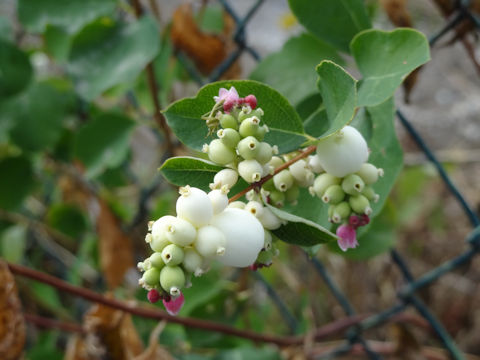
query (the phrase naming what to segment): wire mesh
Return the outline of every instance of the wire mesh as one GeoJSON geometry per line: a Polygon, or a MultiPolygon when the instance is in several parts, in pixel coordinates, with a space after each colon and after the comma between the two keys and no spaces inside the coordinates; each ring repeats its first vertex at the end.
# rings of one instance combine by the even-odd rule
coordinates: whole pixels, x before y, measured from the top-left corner
{"type": "MultiPolygon", "coordinates": [[[[396,265],[404,278],[405,284],[397,293],[399,303],[381,312],[370,316],[348,329],[345,333],[345,342],[328,353],[321,355],[317,359],[330,359],[347,354],[352,350],[355,344],[359,344],[370,359],[382,359],[381,355],[372,350],[362,336],[364,330],[380,326],[394,316],[413,307],[431,326],[437,336],[453,359],[464,359],[463,355],[454,341],[442,324],[416,294],[418,290],[428,286],[441,277],[462,265],[468,263],[480,250],[480,221],[475,212],[468,203],[427,144],[401,110],[397,110],[396,114],[400,122],[409,135],[435,167],[445,185],[460,205],[473,228],[466,240],[470,245],[469,249],[460,255],[443,263],[418,278],[414,278],[407,263],[400,253],[394,249],[390,252],[392,263],[396,265]]],[[[245,31],[250,20],[265,0],[257,0],[243,17],[238,15],[226,0],[219,0],[225,10],[232,18],[236,26],[233,37],[237,47],[225,60],[214,69],[206,79],[202,75],[188,60],[186,56],[179,52],[175,53],[178,59],[184,66],[190,75],[199,85],[218,80],[243,53],[247,53],[257,61],[261,60],[259,54],[247,44],[245,31]]],[[[429,38],[429,42],[431,47],[463,21],[468,18],[478,30],[480,26],[480,18],[475,14],[471,13],[468,7],[468,1],[458,1],[456,10],[450,17],[443,28],[429,38]]],[[[308,260],[324,282],[347,316],[351,316],[355,314],[354,308],[321,261],[315,257],[311,258],[307,255],[308,260]]],[[[275,290],[265,279],[261,274],[254,273],[256,280],[262,283],[270,297],[279,310],[290,331],[294,333],[298,327],[298,322],[275,290]]]]}

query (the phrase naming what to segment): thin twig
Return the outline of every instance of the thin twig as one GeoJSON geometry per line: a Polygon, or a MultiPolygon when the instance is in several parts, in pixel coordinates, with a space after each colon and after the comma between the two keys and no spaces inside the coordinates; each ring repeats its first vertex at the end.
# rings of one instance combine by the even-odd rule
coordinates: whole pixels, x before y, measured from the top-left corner
{"type": "Polygon", "coordinates": [[[316,145],[312,145],[307,147],[303,152],[289,161],[285,163],[276,169],[273,174],[266,176],[257,182],[254,183],[249,186],[229,199],[229,203],[237,200],[247,193],[249,191],[255,188],[258,188],[273,177],[273,176],[277,174],[299,160],[307,156],[312,153],[316,150],[316,145]]]}
{"type": "Polygon", "coordinates": [[[34,314],[30,314],[26,313],[24,317],[26,321],[35,325],[42,328],[51,329],[56,329],[61,330],[66,332],[85,333],[81,326],[75,323],[60,321],[53,319],[40,316],[34,314]]]}
{"type": "MultiPolygon", "coordinates": [[[[165,138],[166,146],[166,152],[173,156],[174,153],[174,146],[170,129],[167,123],[165,118],[161,112],[161,108],[158,96],[159,87],[157,81],[155,77],[155,73],[153,61],[152,61],[147,64],[145,70],[150,93],[154,107],[154,118],[158,126],[161,128],[165,138]]],[[[136,17],[140,18],[144,13],[139,0],[132,0],[133,5],[135,12],[136,17]]]]}

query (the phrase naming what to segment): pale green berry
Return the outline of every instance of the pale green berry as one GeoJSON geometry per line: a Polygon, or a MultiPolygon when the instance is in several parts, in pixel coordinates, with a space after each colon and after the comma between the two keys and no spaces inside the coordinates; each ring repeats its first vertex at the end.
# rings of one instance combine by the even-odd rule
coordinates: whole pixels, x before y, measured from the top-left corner
{"type": "Polygon", "coordinates": [[[312,171],[309,169],[308,164],[304,159],[300,159],[294,163],[288,168],[295,180],[300,186],[305,187],[312,185],[315,177],[312,171]]]}
{"type": "Polygon", "coordinates": [[[170,243],[167,236],[167,226],[171,220],[176,217],[168,215],[160,218],[151,225],[152,232],[150,237],[147,233],[146,239],[153,251],[160,252],[162,251],[164,247],[170,243]]]}
{"type": "Polygon", "coordinates": [[[285,192],[285,200],[292,204],[296,204],[297,202],[298,197],[300,193],[300,190],[298,186],[296,185],[294,185],[285,192]]]}
{"type": "Polygon", "coordinates": [[[244,210],[233,208],[227,208],[221,213],[215,216],[212,220],[211,224],[220,230],[225,235],[226,243],[224,255],[218,258],[219,261],[226,265],[238,267],[245,267],[254,263],[258,255],[264,244],[264,230],[262,224],[251,213],[244,210]]]}
{"type": "Polygon", "coordinates": [[[230,189],[235,185],[238,180],[238,172],[232,169],[224,169],[220,171],[214,176],[214,181],[210,186],[211,189],[219,189],[225,186],[229,189],[230,189]]]}
{"type": "Polygon", "coordinates": [[[362,192],[362,196],[363,194],[369,201],[373,201],[374,203],[378,202],[380,196],[379,195],[375,193],[374,189],[370,186],[365,186],[362,192]]]}
{"type": "Polygon", "coordinates": [[[273,260],[273,252],[271,251],[266,251],[264,250],[260,252],[257,258],[256,262],[260,264],[266,265],[268,266],[272,264],[273,260]]]}
{"type": "Polygon", "coordinates": [[[309,189],[313,196],[315,194],[320,198],[322,197],[325,191],[329,186],[333,185],[340,184],[341,180],[341,179],[331,174],[327,173],[320,174],[322,175],[317,176],[315,180],[314,181],[313,186],[309,189]]]}
{"type": "Polygon", "coordinates": [[[361,177],[355,174],[350,174],[344,178],[341,185],[343,190],[348,194],[351,195],[356,195],[361,193],[364,188],[365,184],[361,177]]]}
{"type": "Polygon", "coordinates": [[[177,199],[176,206],[176,210],[178,217],[186,220],[196,227],[199,227],[209,223],[213,215],[213,207],[211,201],[206,192],[200,189],[193,187],[187,186],[180,188],[179,193],[182,195],[177,199]]]}
{"type": "Polygon", "coordinates": [[[250,115],[252,111],[250,107],[248,105],[247,107],[243,107],[241,111],[239,112],[238,117],[238,122],[242,122],[246,119],[252,116],[253,115],[250,115]]]}
{"type": "Polygon", "coordinates": [[[239,132],[242,137],[252,136],[256,135],[258,130],[260,121],[258,117],[254,116],[246,119],[242,121],[239,128],[239,132]]]}
{"type": "Polygon", "coordinates": [[[345,197],[345,193],[340,185],[336,184],[338,185],[332,185],[327,188],[321,198],[323,202],[333,204],[337,204],[341,202],[345,197]]]}
{"type": "Polygon", "coordinates": [[[236,158],[236,154],[233,148],[229,147],[223,143],[220,139],[213,139],[207,147],[208,155],[210,160],[218,164],[222,165],[226,165],[230,163],[234,162],[235,158],[236,158]]]}
{"type": "Polygon", "coordinates": [[[238,171],[240,175],[243,179],[249,183],[258,182],[262,177],[263,169],[261,165],[258,161],[251,159],[253,160],[247,160],[241,161],[238,165],[238,171]]]}
{"type": "Polygon", "coordinates": [[[254,136],[260,141],[262,141],[267,133],[269,132],[269,129],[267,125],[261,125],[263,126],[259,126],[254,136]]]}
{"type": "Polygon", "coordinates": [[[183,262],[184,257],[184,253],[183,248],[179,246],[174,244],[171,244],[166,246],[163,250],[161,254],[162,259],[165,264],[166,265],[171,266],[175,266],[183,262]]]}
{"type": "Polygon", "coordinates": [[[252,136],[248,136],[244,138],[238,143],[237,149],[240,156],[246,160],[248,160],[255,159],[259,151],[259,144],[260,144],[256,138],[252,136]]]}
{"type": "Polygon", "coordinates": [[[357,171],[357,175],[359,175],[368,186],[377,182],[379,176],[383,176],[383,169],[380,169],[369,163],[365,163],[361,166],[360,170],[357,171]]]}
{"type": "Polygon", "coordinates": [[[189,248],[185,249],[185,254],[183,262],[183,268],[188,272],[193,273],[197,273],[201,270],[203,262],[203,259],[201,255],[196,251],[192,248],[189,248]]]}
{"type": "Polygon", "coordinates": [[[220,118],[220,123],[221,127],[225,129],[230,128],[236,130],[238,130],[238,122],[235,118],[235,117],[229,114],[223,114],[220,118]]]}
{"type": "Polygon", "coordinates": [[[263,249],[266,251],[268,251],[272,249],[273,239],[271,234],[270,231],[266,230],[264,230],[264,244],[263,249]]]}
{"type": "MultiPolygon", "coordinates": [[[[281,192],[275,189],[275,190],[270,191],[269,196],[269,197],[271,204],[277,207],[282,207],[284,204],[286,197],[286,192],[287,194],[290,189],[285,192],[281,192]]],[[[293,188],[292,186],[291,190],[293,188]]]]}
{"type": "Polygon", "coordinates": [[[361,195],[350,196],[349,199],[349,203],[353,211],[358,214],[363,214],[370,215],[372,212],[368,199],[364,196],[360,194],[361,195]]]}
{"type": "Polygon", "coordinates": [[[293,177],[288,169],[284,169],[273,177],[273,179],[276,189],[282,192],[286,191],[293,186],[294,182],[294,178],[293,177]]]}
{"type": "Polygon", "coordinates": [[[231,202],[228,206],[228,208],[233,208],[244,209],[246,205],[244,202],[240,201],[233,201],[235,202],[231,202]]]}
{"type": "Polygon", "coordinates": [[[165,263],[162,258],[162,254],[159,252],[155,252],[149,257],[149,261],[151,264],[153,266],[159,269],[161,269],[165,264],[165,263]]]}
{"type": "Polygon", "coordinates": [[[330,206],[329,204],[328,211],[328,220],[329,222],[333,222],[333,213],[334,215],[335,207],[336,205],[331,204],[330,206]]]}
{"type": "Polygon", "coordinates": [[[252,110],[251,111],[249,115],[250,117],[255,116],[260,119],[264,116],[264,111],[260,108],[257,107],[256,109],[252,110]]]}
{"type": "Polygon", "coordinates": [[[225,250],[226,242],[225,236],[222,231],[215,227],[216,226],[208,225],[199,229],[194,245],[199,254],[207,258],[212,257],[218,255],[220,256],[224,254],[225,250]]]}
{"type": "Polygon", "coordinates": [[[258,152],[256,156],[256,160],[261,164],[267,164],[271,161],[273,154],[273,148],[268,143],[264,142],[260,142],[258,148],[258,152]]]}
{"type": "Polygon", "coordinates": [[[234,149],[237,145],[240,140],[240,136],[238,132],[236,130],[229,128],[225,129],[220,129],[216,132],[218,137],[222,142],[224,144],[228,147],[232,149],[234,149]]]}
{"type": "Polygon", "coordinates": [[[343,220],[348,219],[351,213],[351,208],[348,202],[344,201],[343,201],[334,206],[334,208],[333,213],[331,217],[333,222],[335,223],[339,223],[343,220]]]}
{"type": "Polygon", "coordinates": [[[276,169],[282,165],[284,164],[284,163],[283,159],[277,156],[273,156],[271,160],[270,160],[268,164],[272,166],[275,170],[276,169]]]}
{"type": "Polygon", "coordinates": [[[183,270],[178,266],[166,266],[161,270],[160,275],[160,284],[163,289],[172,296],[176,296],[180,295],[180,290],[185,286],[186,278],[183,270]]]}
{"type": "Polygon", "coordinates": [[[229,190],[226,186],[224,186],[220,189],[215,189],[208,193],[208,197],[210,198],[212,205],[214,214],[217,214],[224,210],[228,205],[228,198],[227,194],[229,190]]]}
{"type": "Polygon", "coordinates": [[[346,126],[338,132],[320,141],[317,145],[317,153],[321,166],[329,173],[338,177],[343,177],[349,174],[357,172],[368,157],[368,147],[366,141],[358,130],[350,126],[346,126]]]}
{"type": "Polygon", "coordinates": [[[170,242],[179,246],[186,246],[192,244],[195,239],[196,235],[196,230],[194,226],[188,221],[184,219],[180,218],[173,218],[169,223],[167,227],[167,237],[170,242]]]}
{"type": "Polygon", "coordinates": [[[160,274],[160,269],[159,269],[155,267],[152,267],[144,273],[141,279],[141,282],[151,287],[157,286],[159,282],[160,274]]]}
{"type": "Polygon", "coordinates": [[[274,230],[279,228],[282,224],[282,223],[281,219],[274,214],[268,207],[264,207],[261,212],[257,217],[260,222],[265,229],[270,230],[274,230]]]}

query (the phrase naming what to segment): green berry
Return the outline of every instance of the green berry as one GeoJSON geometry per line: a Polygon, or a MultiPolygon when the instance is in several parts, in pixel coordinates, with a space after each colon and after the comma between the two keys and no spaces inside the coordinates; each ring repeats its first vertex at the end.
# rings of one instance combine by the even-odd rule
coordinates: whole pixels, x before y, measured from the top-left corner
{"type": "Polygon", "coordinates": [[[217,135],[220,140],[221,140],[223,144],[232,149],[234,149],[237,145],[240,140],[240,136],[239,133],[235,130],[231,128],[227,128],[225,129],[221,129],[217,131],[217,135]]]}
{"type": "Polygon", "coordinates": [[[244,138],[238,143],[237,149],[240,156],[246,160],[250,160],[255,159],[259,151],[259,146],[260,144],[256,138],[252,136],[248,136],[244,138]]]}
{"type": "Polygon", "coordinates": [[[268,251],[262,250],[259,254],[256,261],[258,263],[266,265],[270,265],[272,263],[273,257],[273,253],[272,251],[268,251]]]}
{"type": "Polygon", "coordinates": [[[262,125],[264,126],[259,126],[257,130],[255,135],[254,136],[260,141],[262,141],[264,138],[267,132],[269,132],[269,129],[267,125],[262,125]]]}
{"type": "Polygon", "coordinates": [[[269,161],[269,165],[270,165],[275,169],[276,169],[282,165],[283,165],[284,162],[283,159],[277,156],[273,156],[271,160],[269,161]]]}
{"type": "Polygon", "coordinates": [[[243,160],[238,165],[238,171],[240,175],[243,179],[249,183],[258,182],[262,177],[263,169],[261,165],[258,161],[254,160],[243,160]]]}
{"type": "Polygon", "coordinates": [[[249,107],[245,107],[239,112],[238,117],[238,122],[242,122],[246,119],[252,116],[253,115],[250,115],[252,111],[251,110],[249,107]]]}
{"type": "Polygon", "coordinates": [[[356,195],[361,193],[364,188],[365,184],[361,177],[355,174],[350,174],[343,179],[342,184],[342,188],[344,192],[350,195],[356,195]]]}
{"type": "Polygon", "coordinates": [[[142,281],[147,285],[153,287],[158,285],[160,276],[160,269],[153,267],[152,267],[144,273],[142,277],[142,281]]]}
{"type": "Polygon", "coordinates": [[[259,119],[261,120],[262,116],[263,118],[264,113],[262,109],[261,108],[257,108],[253,110],[252,110],[249,115],[250,117],[255,116],[259,119]]]}
{"type": "Polygon", "coordinates": [[[214,139],[206,148],[210,160],[218,164],[222,165],[226,165],[233,162],[235,160],[236,156],[234,149],[227,146],[219,139],[214,139]]]}
{"type": "Polygon", "coordinates": [[[378,202],[379,198],[379,195],[375,193],[375,192],[371,186],[365,186],[362,192],[362,196],[363,194],[369,201],[378,202]]]}
{"type": "Polygon", "coordinates": [[[228,114],[223,114],[220,118],[220,123],[221,127],[225,129],[230,128],[236,130],[238,130],[238,123],[236,119],[232,115],[228,114]]]}
{"type": "Polygon", "coordinates": [[[273,177],[274,183],[277,190],[284,192],[286,191],[293,186],[294,182],[294,178],[293,177],[288,169],[285,169],[280,172],[273,177]]]}
{"type": "Polygon", "coordinates": [[[344,201],[343,201],[333,207],[333,212],[331,217],[333,222],[335,223],[339,223],[343,220],[348,219],[351,213],[351,208],[348,202],[344,201]]]}
{"type": "Polygon", "coordinates": [[[264,244],[263,249],[267,251],[271,250],[273,245],[273,239],[271,233],[267,230],[264,229],[264,244]]]}
{"type": "Polygon", "coordinates": [[[357,172],[357,176],[358,174],[368,186],[377,182],[379,176],[383,176],[383,170],[381,169],[376,168],[373,164],[368,163],[364,163],[361,167],[357,172]]]}
{"type": "Polygon", "coordinates": [[[152,237],[148,239],[150,239],[149,244],[152,250],[156,252],[161,252],[165,246],[166,246],[170,243],[165,232],[160,236],[152,237]]]}
{"type": "Polygon", "coordinates": [[[284,204],[286,196],[286,192],[281,192],[275,189],[275,190],[270,191],[269,197],[272,205],[278,207],[282,207],[284,204]]]}
{"type": "Polygon", "coordinates": [[[273,148],[268,143],[264,142],[260,142],[258,148],[258,152],[256,158],[256,159],[261,165],[269,163],[272,158],[273,154],[273,148]]]}
{"type": "Polygon", "coordinates": [[[180,290],[185,286],[186,278],[183,270],[178,266],[166,266],[161,270],[159,278],[161,287],[168,293],[173,296],[176,296],[180,294],[180,290]]]}
{"type": "Polygon", "coordinates": [[[251,136],[255,136],[258,130],[260,121],[257,117],[250,117],[246,119],[240,124],[239,131],[240,135],[243,137],[251,136]]]}
{"type": "Polygon", "coordinates": [[[169,266],[174,266],[180,264],[184,259],[184,253],[183,249],[179,246],[174,244],[170,244],[164,248],[161,254],[161,256],[165,264],[169,266]]]}
{"type": "Polygon", "coordinates": [[[349,199],[349,203],[353,211],[358,214],[363,214],[370,215],[372,211],[369,201],[366,197],[360,194],[361,195],[350,196],[349,199]]]}
{"type": "Polygon", "coordinates": [[[289,203],[294,204],[296,203],[300,193],[300,190],[298,186],[296,185],[294,185],[288,189],[285,193],[285,198],[289,203]]]}
{"type": "Polygon", "coordinates": [[[318,176],[317,176],[310,190],[320,198],[321,198],[328,187],[332,185],[340,184],[341,180],[341,179],[332,175],[328,173],[324,173],[318,176]]]}
{"type": "Polygon", "coordinates": [[[152,266],[157,268],[159,269],[163,268],[165,264],[162,258],[162,256],[160,252],[154,252],[149,258],[149,260],[152,266]]]}
{"type": "Polygon", "coordinates": [[[338,185],[332,185],[327,188],[324,193],[321,199],[322,199],[323,202],[333,204],[337,204],[341,202],[345,197],[345,192],[343,191],[341,186],[337,184],[338,185]]]}

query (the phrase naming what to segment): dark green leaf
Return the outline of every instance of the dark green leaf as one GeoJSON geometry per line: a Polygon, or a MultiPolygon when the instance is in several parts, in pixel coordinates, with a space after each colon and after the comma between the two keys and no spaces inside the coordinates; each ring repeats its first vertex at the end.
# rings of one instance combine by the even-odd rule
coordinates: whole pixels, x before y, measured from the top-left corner
{"type": "Polygon", "coordinates": [[[46,52],[56,59],[61,62],[65,62],[67,59],[69,54],[71,43],[71,39],[68,33],[60,27],[48,25],[45,32],[44,37],[46,52]]]}
{"type": "Polygon", "coordinates": [[[29,83],[31,79],[33,71],[27,55],[15,46],[7,41],[0,39],[0,99],[4,97],[15,95],[22,91],[29,83]]]}
{"type": "Polygon", "coordinates": [[[425,36],[421,33],[412,29],[397,29],[389,32],[378,30],[370,30],[360,33],[353,39],[351,44],[352,54],[355,58],[357,65],[363,76],[358,85],[358,106],[375,106],[390,98],[406,76],[416,68],[430,60],[429,44],[425,36]]]}
{"type": "Polygon", "coordinates": [[[102,16],[109,15],[115,10],[116,0],[64,0],[60,1],[56,0],[18,0],[18,13],[19,19],[28,31],[33,32],[43,32],[46,25],[48,24],[62,27],[70,33],[75,33],[85,25],[102,16]]]}
{"type": "Polygon", "coordinates": [[[91,100],[95,98],[104,91],[118,84],[132,82],[146,65],[155,57],[159,50],[160,43],[157,25],[154,19],[150,17],[143,17],[142,19],[127,25],[115,25],[111,23],[97,22],[89,25],[76,36],[73,41],[68,70],[76,80],[76,87],[79,94],[86,99],[91,100]]]}
{"type": "Polygon", "coordinates": [[[264,140],[273,145],[278,145],[280,153],[290,152],[297,149],[305,140],[303,128],[301,120],[294,109],[283,96],[269,86],[250,80],[235,80],[233,81],[221,81],[204,86],[198,93],[195,98],[185,98],[170,105],[164,112],[168,123],[180,140],[186,145],[197,150],[201,150],[203,145],[210,142],[213,138],[207,136],[208,132],[207,126],[201,116],[211,111],[215,103],[213,97],[218,95],[219,89],[223,87],[229,89],[234,86],[241,97],[253,94],[257,97],[259,107],[263,109],[265,114],[262,120],[269,127],[270,131],[264,140]]]}
{"type": "Polygon", "coordinates": [[[345,52],[349,52],[349,45],[352,38],[359,32],[371,27],[370,20],[367,14],[363,0],[289,0],[289,4],[291,9],[298,19],[301,24],[308,30],[322,40],[345,52]]]}
{"type": "Polygon", "coordinates": [[[129,118],[119,114],[111,113],[102,113],[82,127],[78,133],[75,143],[75,156],[87,167],[87,176],[92,177],[100,174],[104,169],[116,167],[124,161],[128,153],[129,147],[129,137],[134,127],[135,123],[129,118]]]}
{"type": "Polygon", "coordinates": [[[308,96],[317,92],[315,76],[314,70],[317,64],[326,59],[335,61],[340,64],[344,62],[334,49],[324,42],[309,34],[301,34],[300,36],[289,39],[280,51],[270,55],[262,60],[250,76],[251,79],[263,82],[269,84],[287,98],[292,105],[297,105],[308,96]]]}
{"type": "MultiPolygon", "coordinates": [[[[323,101],[328,119],[329,125],[328,131],[322,134],[323,137],[333,134],[349,123],[354,118],[356,103],[356,80],[341,67],[330,61],[322,61],[316,69],[319,76],[318,83],[318,87],[322,96],[323,101]]],[[[319,121],[323,124],[325,116],[318,114],[313,121],[319,121]]]]}
{"type": "Polygon", "coordinates": [[[0,208],[8,210],[13,210],[19,207],[26,196],[33,190],[34,184],[32,165],[29,159],[22,157],[10,157],[0,160],[0,208]]]}
{"type": "Polygon", "coordinates": [[[47,214],[47,224],[52,227],[68,235],[73,238],[78,238],[83,235],[83,234],[87,228],[87,223],[86,218],[79,208],[73,205],[60,203],[61,204],[55,204],[51,206],[47,214]]]}
{"type": "Polygon", "coordinates": [[[14,125],[11,131],[11,138],[19,146],[28,151],[39,151],[53,146],[60,137],[62,132],[64,118],[68,109],[70,99],[67,94],[61,92],[54,87],[46,83],[35,83],[27,91],[14,101],[10,108],[10,114],[14,120],[14,125]]]}

